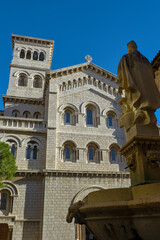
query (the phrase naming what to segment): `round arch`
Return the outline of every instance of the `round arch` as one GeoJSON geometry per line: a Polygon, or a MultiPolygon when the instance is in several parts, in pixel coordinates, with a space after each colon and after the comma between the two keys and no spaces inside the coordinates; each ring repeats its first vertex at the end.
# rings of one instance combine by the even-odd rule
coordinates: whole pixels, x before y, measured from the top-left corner
{"type": "Polygon", "coordinates": [[[44,79],[44,75],[43,74],[38,72],[33,72],[35,73],[31,73],[30,76],[33,80],[35,76],[39,76],[43,79],[44,79]]]}
{"type": "Polygon", "coordinates": [[[35,137],[28,137],[22,140],[22,146],[24,146],[30,141],[34,141],[38,143],[40,147],[42,144],[41,140],[35,137]]]}
{"type": "Polygon", "coordinates": [[[29,73],[27,71],[21,70],[22,71],[17,71],[12,74],[14,75],[12,76],[17,77],[21,74],[23,74],[29,76],[29,73]]]}
{"type": "Polygon", "coordinates": [[[84,114],[85,114],[86,111],[86,107],[90,105],[91,106],[95,107],[95,108],[97,112],[97,114],[100,114],[100,108],[97,103],[96,103],[92,101],[87,101],[89,102],[83,102],[80,106],[80,112],[84,114]]]}
{"type": "Polygon", "coordinates": [[[5,185],[5,187],[1,189],[4,190],[8,190],[9,191],[11,195],[9,196],[14,197],[18,197],[19,193],[18,189],[16,185],[10,181],[3,181],[3,182],[5,185]]]}
{"type": "Polygon", "coordinates": [[[86,196],[90,193],[95,191],[104,190],[105,188],[101,186],[95,185],[87,187],[86,187],[82,189],[75,195],[71,201],[71,202],[70,206],[71,205],[76,202],[81,201],[83,201],[86,196]]]}
{"type": "Polygon", "coordinates": [[[69,103],[65,103],[67,104],[64,104],[60,106],[59,106],[58,110],[59,112],[63,112],[67,107],[70,108],[72,108],[77,114],[78,112],[78,108],[74,105],[69,103]]]}
{"type": "Polygon", "coordinates": [[[60,145],[63,147],[67,144],[70,143],[74,145],[76,148],[77,146],[77,144],[72,140],[68,140],[70,139],[67,140],[60,145]]]}
{"type": "Polygon", "coordinates": [[[20,147],[21,146],[21,142],[19,138],[13,135],[8,135],[6,136],[1,138],[2,143],[3,142],[7,142],[8,140],[12,140],[16,142],[18,144],[16,145],[20,147]]]}

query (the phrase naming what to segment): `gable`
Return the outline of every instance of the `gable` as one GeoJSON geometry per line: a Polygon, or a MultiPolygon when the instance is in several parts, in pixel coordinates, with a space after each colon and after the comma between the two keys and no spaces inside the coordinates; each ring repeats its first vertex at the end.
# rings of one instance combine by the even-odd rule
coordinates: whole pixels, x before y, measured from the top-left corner
{"type": "Polygon", "coordinates": [[[59,92],[62,96],[63,95],[71,94],[88,90],[92,91],[96,94],[104,95],[102,96],[108,98],[113,99],[116,101],[119,96],[118,91],[118,84],[117,84],[109,79],[106,79],[105,77],[98,74],[93,73],[88,70],[85,71],[77,74],[75,73],[69,76],[69,78],[65,77],[60,79],[57,79],[56,82],[58,84],[59,88],[59,92]]]}

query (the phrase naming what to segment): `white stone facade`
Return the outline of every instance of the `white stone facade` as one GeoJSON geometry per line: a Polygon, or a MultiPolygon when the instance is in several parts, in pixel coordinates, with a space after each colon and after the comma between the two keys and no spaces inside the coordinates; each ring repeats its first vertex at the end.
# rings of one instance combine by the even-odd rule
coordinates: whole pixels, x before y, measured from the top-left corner
{"type": "Polygon", "coordinates": [[[7,95],[3,95],[4,111],[0,117],[0,140],[9,143],[14,153],[18,170],[12,184],[8,182],[6,187],[8,206],[7,213],[0,209],[0,230],[3,224],[8,224],[9,232],[8,239],[17,240],[65,240],[87,240],[92,239],[85,235],[84,227],[66,223],[67,210],[71,203],[83,199],[90,192],[105,188],[128,187],[130,183],[128,173],[125,169],[125,159],[119,155],[119,149],[125,142],[124,132],[119,123],[120,112],[117,76],[101,68],[90,62],[52,71],[50,70],[54,41],[32,38],[17,35],[13,35],[13,59],[11,65],[9,84],[7,95]],[[15,190],[17,194],[11,194],[10,189],[15,190]]]}

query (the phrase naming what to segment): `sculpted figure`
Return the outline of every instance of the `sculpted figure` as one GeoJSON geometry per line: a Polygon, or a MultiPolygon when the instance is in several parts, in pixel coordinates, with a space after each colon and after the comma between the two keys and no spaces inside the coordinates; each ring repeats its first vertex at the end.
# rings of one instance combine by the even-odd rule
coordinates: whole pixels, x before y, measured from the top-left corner
{"type": "Polygon", "coordinates": [[[124,55],[121,59],[119,63],[118,69],[119,87],[119,92],[121,95],[124,89],[125,96],[122,97],[119,102],[122,107],[121,122],[121,126],[124,126],[127,132],[134,124],[152,125],[156,125],[156,118],[154,114],[155,110],[160,107],[160,94],[156,85],[154,78],[154,73],[151,65],[149,61],[137,50],[137,46],[135,42],[131,40],[127,45],[128,54],[124,55]]]}
{"type": "Polygon", "coordinates": [[[75,223],[83,223],[82,215],[80,214],[79,209],[79,208],[83,206],[85,204],[81,201],[79,201],[73,204],[69,207],[67,217],[66,216],[66,221],[69,223],[71,223],[73,218],[75,218],[75,223]]]}

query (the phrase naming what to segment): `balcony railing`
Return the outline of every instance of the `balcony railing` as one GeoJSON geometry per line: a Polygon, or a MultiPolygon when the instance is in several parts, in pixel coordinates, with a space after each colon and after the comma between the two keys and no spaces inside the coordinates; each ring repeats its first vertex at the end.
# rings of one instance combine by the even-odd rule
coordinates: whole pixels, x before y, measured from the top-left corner
{"type": "Polygon", "coordinates": [[[39,119],[23,118],[19,118],[4,116],[0,116],[0,129],[12,129],[24,131],[30,131],[41,132],[45,132],[46,130],[46,123],[43,119],[39,119]]]}

